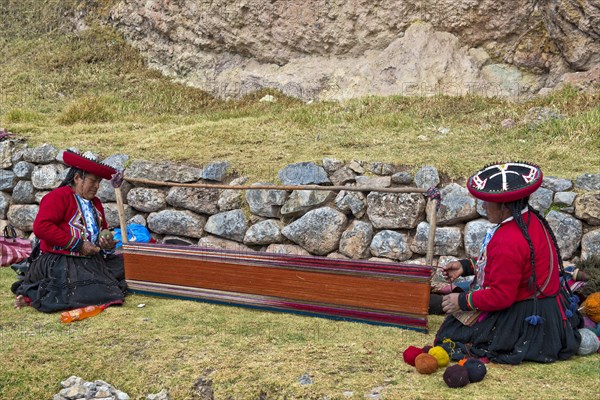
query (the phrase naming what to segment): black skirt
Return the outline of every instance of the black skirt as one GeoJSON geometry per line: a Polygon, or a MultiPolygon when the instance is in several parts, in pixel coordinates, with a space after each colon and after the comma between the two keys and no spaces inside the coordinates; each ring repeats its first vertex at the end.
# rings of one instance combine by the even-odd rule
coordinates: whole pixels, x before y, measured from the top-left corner
{"type": "Polygon", "coordinates": [[[486,357],[494,362],[508,364],[518,364],[524,361],[532,361],[545,363],[568,359],[577,353],[581,340],[581,336],[577,328],[581,326],[583,321],[579,313],[575,312],[570,318],[566,318],[564,311],[568,309],[564,296],[538,299],[538,314],[544,319],[544,323],[533,326],[524,319],[534,314],[534,300],[528,300],[517,302],[507,309],[488,313],[485,319],[467,327],[451,315],[447,317],[437,332],[435,340],[436,345],[443,344],[445,339],[450,339],[449,346],[453,348],[452,360],[459,360],[464,357],[486,357]]]}
{"type": "Polygon", "coordinates": [[[92,305],[98,305],[116,301],[123,301],[126,288],[122,256],[111,255],[107,256],[97,255],[86,257],[79,257],[48,253],[44,253],[33,261],[23,280],[15,291],[17,295],[22,295],[31,299],[31,306],[42,312],[51,312],[67,310],[92,305]]]}

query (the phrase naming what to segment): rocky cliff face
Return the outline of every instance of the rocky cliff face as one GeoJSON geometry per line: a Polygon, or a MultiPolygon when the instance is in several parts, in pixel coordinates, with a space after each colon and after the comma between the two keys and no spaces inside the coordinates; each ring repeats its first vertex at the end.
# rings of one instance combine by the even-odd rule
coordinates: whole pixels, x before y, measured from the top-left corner
{"type": "Polygon", "coordinates": [[[517,96],[536,92],[545,86],[553,86],[564,73],[589,70],[600,61],[599,17],[600,9],[596,1],[572,0],[442,0],[438,1],[358,0],[123,0],[111,11],[110,22],[147,57],[150,66],[186,83],[207,90],[220,97],[238,97],[265,87],[277,88],[287,94],[304,99],[343,99],[369,94],[454,94],[477,93],[485,95],[517,96]]]}

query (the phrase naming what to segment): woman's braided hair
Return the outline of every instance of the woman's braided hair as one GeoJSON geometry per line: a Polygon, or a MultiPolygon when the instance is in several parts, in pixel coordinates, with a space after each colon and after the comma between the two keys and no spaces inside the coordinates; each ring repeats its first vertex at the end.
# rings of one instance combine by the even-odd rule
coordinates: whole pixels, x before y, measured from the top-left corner
{"type": "Polygon", "coordinates": [[[552,239],[557,255],[561,276],[564,272],[562,258],[556,237],[548,222],[543,215],[528,204],[529,196],[512,202],[504,203],[504,206],[510,210],[512,216],[519,227],[524,237],[527,241],[529,245],[532,268],[532,274],[529,282],[531,290],[537,291],[537,283],[535,273],[535,255],[532,241],[528,233],[528,223],[523,220],[522,210],[526,208],[538,218],[550,235],[552,239]]]}

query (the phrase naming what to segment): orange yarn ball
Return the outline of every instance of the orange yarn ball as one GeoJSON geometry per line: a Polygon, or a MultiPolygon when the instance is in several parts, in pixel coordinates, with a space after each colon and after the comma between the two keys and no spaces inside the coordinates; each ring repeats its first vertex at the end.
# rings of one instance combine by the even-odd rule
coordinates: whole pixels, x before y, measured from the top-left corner
{"type": "Polygon", "coordinates": [[[461,359],[459,362],[458,360],[458,365],[463,366],[464,366],[465,362],[469,359],[468,358],[465,358],[461,359]]]}
{"type": "Polygon", "coordinates": [[[590,319],[596,323],[600,323],[600,292],[596,292],[589,295],[585,301],[583,305],[583,311],[590,319]]]}
{"type": "Polygon", "coordinates": [[[436,371],[438,367],[438,362],[436,358],[426,353],[424,353],[417,356],[415,360],[415,366],[417,371],[422,374],[430,374],[436,371]]]}

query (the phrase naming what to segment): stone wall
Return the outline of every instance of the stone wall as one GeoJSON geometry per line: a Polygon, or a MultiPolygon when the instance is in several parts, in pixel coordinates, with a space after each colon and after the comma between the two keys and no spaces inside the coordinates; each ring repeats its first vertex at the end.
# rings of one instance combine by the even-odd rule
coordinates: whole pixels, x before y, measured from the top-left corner
{"type": "MultiPolygon", "coordinates": [[[[296,190],[246,190],[135,185],[125,182],[122,187],[127,222],[147,225],[157,242],[196,245],[229,249],[326,256],[336,258],[370,259],[424,263],[429,230],[425,196],[418,193],[402,193],[296,190]]],[[[272,180],[285,185],[311,184],[379,188],[397,187],[440,188],[442,199],[438,213],[434,255],[445,257],[475,256],[489,223],[479,201],[472,197],[464,187],[454,182],[441,183],[438,171],[432,166],[421,167],[414,175],[394,165],[379,162],[345,161],[327,158],[319,165],[312,162],[291,164],[279,170],[272,180]]],[[[574,181],[553,177],[545,177],[542,186],[530,197],[530,204],[544,214],[556,233],[563,259],[572,260],[600,254],[600,174],[583,174],[574,181]]],[[[32,149],[10,140],[0,143],[0,226],[11,223],[23,237],[30,235],[41,197],[60,183],[68,169],[61,163],[61,151],[47,144],[32,149]]],[[[223,183],[231,185],[249,184],[246,177],[238,176],[227,161],[216,161],[201,167],[163,162],[157,163],[141,160],[130,160],[127,155],[117,154],[101,160],[107,164],[125,170],[125,177],[179,183],[223,183]]],[[[115,193],[108,181],[103,181],[97,195],[103,201],[109,225],[118,228],[119,222],[115,193]]]]}

